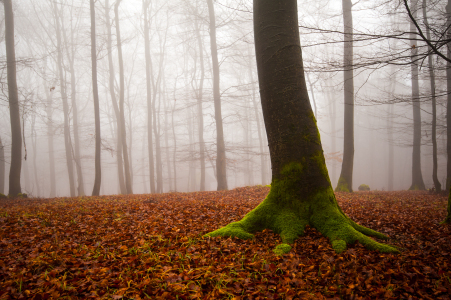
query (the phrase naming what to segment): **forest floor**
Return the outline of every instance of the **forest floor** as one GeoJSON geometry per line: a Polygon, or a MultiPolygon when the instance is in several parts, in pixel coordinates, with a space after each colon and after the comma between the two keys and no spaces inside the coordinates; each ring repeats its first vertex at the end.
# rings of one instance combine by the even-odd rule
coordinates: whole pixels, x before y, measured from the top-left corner
{"type": "Polygon", "coordinates": [[[425,192],[371,192],[337,193],[338,202],[346,214],[359,223],[384,233],[392,238],[387,242],[403,249],[400,254],[384,254],[367,250],[357,243],[341,254],[336,254],[332,249],[329,241],[313,228],[308,228],[305,235],[297,240],[291,252],[283,256],[276,256],[271,250],[281,242],[279,236],[267,230],[256,234],[256,239],[247,241],[222,238],[202,238],[204,234],[239,219],[264,199],[270,188],[258,186],[218,192],[171,193],[156,195],[111,196],[68,198],[7,200],[0,202],[0,299],[84,299],[88,298],[123,299],[397,299],[451,299],[451,225],[438,225],[445,218],[447,198],[425,192]]]}

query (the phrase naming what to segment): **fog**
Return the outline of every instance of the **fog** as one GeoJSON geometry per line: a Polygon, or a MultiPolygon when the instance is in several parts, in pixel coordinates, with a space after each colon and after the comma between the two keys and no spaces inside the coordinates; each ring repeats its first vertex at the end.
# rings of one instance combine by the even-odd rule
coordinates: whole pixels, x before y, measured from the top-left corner
{"type": "MultiPolygon", "coordinates": [[[[95,2],[97,76],[100,114],[102,176],[99,194],[183,192],[217,189],[218,123],[214,91],[214,61],[212,57],[210,19],[207,1],[199,0],[144,1],[130,0],[120,2],[118,9],[119,24],[115,22],[115,0],[99,0],[95,2]],[[148,24],[150,61],[146,61],[146,47],[143,2],[149,4],[146,10],[148,24]],[[125,135],[121,134],[120,101],[122,94],[125,135]],[[122,50],[123,66],[122,82],[118,44],[122,50]],[[205,185],[203,189],[202,163],[205,169],[205,185]],[[115,29],[120,24],[120,43],[115,29]],[[107,21],[105,5],[109,5],[107,21]],[[131,188],[123,187],[128,180],[131,188]],[[127,180],[127,164],[130,176],[127,180]]],[[[21,180],[22,191],[32,197],[57,197],[91,195],[94,183],[95,130],[91,59],[91,35],[90,4],[88,0],[13,0],[17,78],[23,142],[21,180]],[[71,194],[70,173],[73,181],[71,194]]],[[[366,183],[373,190],[406,190],[412,185],[413,118],[412,113],[412,80],[408,16],[400,1],[355,1],[352,11],[354,36],[354,139],[353,190],[366,183]]],[[[219,68],[219,94],[225,150],[226,180],[228,189],[244,186],[271,184],[270,158],[260,100],[254,46],[252,16],[252,1],[213,0],[219,68]]],[[[344,134],[343,22],[341,1],[307,1],[298,1],[302,51],[311,104],[316,117],[332,186],[337,185],[342,165],[344,134]]],[[[421,171],[426,188],[433,188],[432,110],[430,77],[426,43],[418,39],[419,84],[421,108],[421,171]]],[[[11,123],[9,111],[5,41],[4,7],[0,4],[0,136],[4,151],[5,172],[3,194],[7,194],[11,159],[11,123]]],[[[446,93],[446,61],[433,56],[436,86],[438,178],[443,188],[446,183],[446,93]]],[[[433,1],[428,6],[429,22],[438,29],[442,25],[446,1],[433,1]]],[[[423,23],[421,6],[418,11],[419,24],[423,23]]]]}

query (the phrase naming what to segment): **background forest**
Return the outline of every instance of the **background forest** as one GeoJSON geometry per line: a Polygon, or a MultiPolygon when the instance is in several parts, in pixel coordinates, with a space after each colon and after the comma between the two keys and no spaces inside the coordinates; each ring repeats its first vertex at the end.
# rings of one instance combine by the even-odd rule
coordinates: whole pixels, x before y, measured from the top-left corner
{"type": "MultiPolygon", "coordinates": [[[[225,184],[229,188],[271,183],[271,168],[259,96],[252,24],[252,1],[194,1],[106,0],[95,2],[96,53],[100,115],[102,181],[99,194],[159,193],[173,191],[217,190],[218,120],[222,121],[226,171],[225,184]],[[214,76],[216,51],[220,76],[214,76]],[[215,78],[219,78],[219,95],[214,93],[215,78]],[[215,108],[218,99],[222,112],[219,116],[215,108]]],[[[433,143],[436,138],[437,177],[443,189],[446,185],[447,170],[446,106],[447,98],[446,61],[434,53],[412,27],[404,1],[356,1],[352,6],[352,22],[353,58],[352,66],[344,64],[344,38],[343,7],[340,1],[302,1],[298,2],[303,57],[311,103],[317,119],[332,185],[336,186],[340,175],[343,153],[344,121],[344,68],[352,69],[354,86],[354,168],[352,190],[364,183],[377,190],[400,190],[414,187],[412,177],[412,153],[414,137],[413,106],[420,109],[421,154],[419,163],[425,188],[433,188],[433,143]],[[419,93],[412,106],[412,65],[418,67],[419,93]],[[436,110],[436,125],[432,124],[434,106],[436,110]],[[431,73],[436,86],[431,89],[431,73]]],[[[23,144],[21,181],[22,191],[33,197],[90,195],[94,181],[95,126],[91,70],[91,39],[90,3],[86,0],[13,0],[17,78],[23,144]]],[[[0,47],[0,147],[0,193],[8,194],[8,175],[11,159],[11,139],[5,47],[0,47]]],[[[418,1],[417,7],[409,4],[418,25],[445,56],[446,0],[418,1]]],[[[5,43],[4,7],[0,4],[0,45],[5,43]]]]}

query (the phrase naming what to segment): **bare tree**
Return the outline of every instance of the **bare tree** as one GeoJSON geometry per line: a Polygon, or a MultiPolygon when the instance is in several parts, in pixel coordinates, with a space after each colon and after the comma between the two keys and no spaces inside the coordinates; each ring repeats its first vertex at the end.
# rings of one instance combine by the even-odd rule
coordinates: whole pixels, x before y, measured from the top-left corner
{"type": "Polygon", "coordinates": [[[64,136],[65,146],[66,162],[68,174],[70,190],[70,194],[71,198],[76,196],[75,189],[74,174],[73,165],[72,146],[70,132],[70,121],[68,101],[66,91],[66,83],[64,78],[63,67],[63,49],[61,37],[61,29],[59,11],[57,2],[53,0],[53,9],[55,21],[56,28],[57,50],[57,62],[59,78],[61,98],[63,106],[64,122],[64,136]]]}
{"type": "Polygon", "coordinates": [[[214,101],[215,115],[217,143],[217,154],[216,163],[217,181],[218,183],[217,190],[228,190],[226,167],[226,156],[224,140],[223,125],[222,114],[221,109],[219,67],[216,38],[216,24],[213,0],[207,0],[210,23],[210,36],[211,50],[213,74],[213,89],[214,101]]]}
{"type": "MultiPolygon", "coordinates": [[[[435,190],[440,193],[441,189],[441,185],[438,179],[437,173],[438,169],[437,154],[437,148],[436,127],[437,119],[436,96],[436,88],[434,67],[433,60],[432,50],[430,46],[428,46],[430,54],[428,56],[428,64],[431,93],[432,105],[432,134],[433,156],[433,174],[432,174],[435,190]]],[[[430,30],[428,20],[426,9],[427,1],[423,0],[422,5],[423,17],[426,29],[426,36],[428,40],[431,40],[430,30]]]]}
{"type": "Polygon", "coordinates": [[[126,194],[126,189],[124,177],[123,161],[122,156],[123,156],[122,149],[122,142],[120,134],[121,122],[119,107],[116,98],[116,94],[114,89],[115,83],[115,75],[112,54],[112,40],[111,25],[109,13],[110,9],[109,0],[105,0],[105,19],[107,30],[107,41],[109,73],[109,80],[108,84],[111,98],[116,119],[116,126],[117,130],[116,133],[117,137],[116,144],[116,155],[118,175],[119,187],[121,194],[126,194]]]}
{"type": "Polygon", "coordinates": [[[152,104],[151,81],[151,67],[150,44],[149,19],[148,14],[149,14],[148,10],[150,5],[150,0],[143,0],[144,31],[145,54],[146,70],[146,81],[147,103],[147,129],[148,151],[149,158],[150,186],[151,193],[155,193],[155,177],[153,148],[152,131],[152,104]]]}
{"type": "MultiPolygon", "coordinates": [[[[421,168],[421,107],[419,89],[419,73],[418,50],[416,38],[416,28],[412,20],[410,20],[410,26],[411,64],[412,99],[413,117],[413,142],[412,165],[412,183],[409,189],[412,190],[424,190],[425,188],[421,168]]],[[[416,18],[417,10],[417,0],[411,0],[411,8],[413,17],[416,18]]]]}
{"type": "Polygon", "coordinates": [[[118,133],[121,141],[124,163],[125,182],[126,188],[126,193],[131,194],[133,193],[131,184],[131,180],[129,158],[128,154],[126,134],[125,117],[124,109],[125,93],[125,89],[124,72],[122,52],[122,43],[120,31],[119,13],[118,10],[120,4],[122,0],[117,0],[114,7],[115,16],[117,45],[119,65],[119,78],[120,90],[119,109],[120,127],[118,127],[118,133]]]}
{"type": "Polygon", "coordinates": [[[90,0],[90,7],[91,29],[91,51],[92,73],[92,78],[93,96],[94,102],[95,124],[95,179],[92,194],[93,196],[97,196],[100,194],[101,178],[101,141],[100,120],[100,116],[99,97],[98,93],[97,70],[96,40],[95,21],[95,5],[94,0],[90,0]]]}
{"type": "Polygon", "coordinates": [[[353,49],[353,31],[352,8],[352,4],[351,0],[342,0],[344,31],[344,136],[343,157],[341,173],[339,179],[336,189],[336,191],[344,191],[353,192],[353,173],[354,151],[354,100],[353,49]]]}
{"type": "Polygon", "coordinates": [[[22,159],[22,142],[18,93],[16,77],[15,39],[14,36],[14,18],[11,0],[3,0],[5,16],[5,41],[7,61],[8,100],[10,111],[11,133],[11,161],[9,179],[9,195],[15,196],[21,193],[21,186],[20,179],[22,159]]]}

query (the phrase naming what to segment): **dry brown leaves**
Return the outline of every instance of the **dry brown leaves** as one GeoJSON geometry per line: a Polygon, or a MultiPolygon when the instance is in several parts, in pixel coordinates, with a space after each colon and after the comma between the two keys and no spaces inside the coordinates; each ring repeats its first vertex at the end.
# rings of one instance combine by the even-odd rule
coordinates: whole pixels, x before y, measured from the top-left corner
{"type": "Polygon", "coordinates": [[[357,244],[341,254],[335,254],[327,240],[313,228],[308,228],[305,235],[297,240],[291,252],[279,258],[270,251],[280,242],[279,236],[269,231],[258,233],[253,241],[219,238],[202,238],[203,234],[239,219],[263,200],[269,189],[264,187],[245,187],[223,192],[173,193],[159,195],[145,195],[47,199],[43,200],[19,200],[0,203],[0,299],[83,299],[88,298],[123,299],[339,299],[450,299],[451,289],[451,230],[449,225],[437,225],[446,215],[446,198],[422,192],[360,192],[352,194],[337,194],[337,198],[344,211],[358,223],[390,235],[390,243],[404,249],[401,254],[382,254],[370,251],[357,244]]]}

